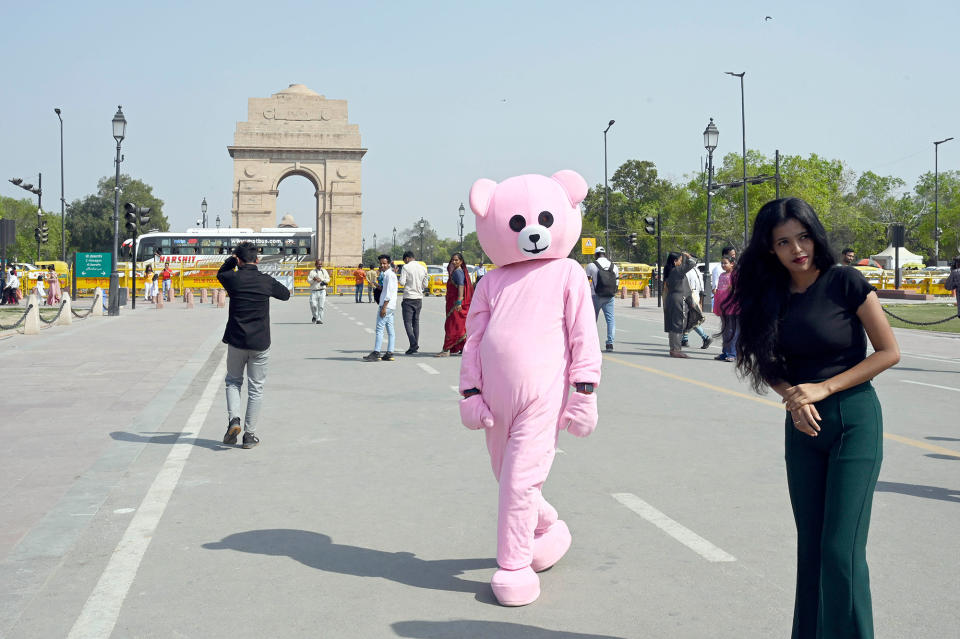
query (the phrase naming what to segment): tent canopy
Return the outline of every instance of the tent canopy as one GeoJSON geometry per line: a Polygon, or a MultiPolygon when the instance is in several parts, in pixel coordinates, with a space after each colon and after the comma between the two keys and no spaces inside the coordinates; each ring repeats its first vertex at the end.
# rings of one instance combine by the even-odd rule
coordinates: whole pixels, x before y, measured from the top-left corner
{"type": "MultiPolygon", "coordinates": [[[[871,258],[882,264],[886,263],[890,264],[888,268],[892,268],[894,263],[896,249],[891,245],[879,253],[871,256],[871,258]]],[[[916,263],[923,264],[923,257],[913,253],[904,247],[899,248],[899,262],[901,266],[908,264],[912,264],[916,263]]]]}

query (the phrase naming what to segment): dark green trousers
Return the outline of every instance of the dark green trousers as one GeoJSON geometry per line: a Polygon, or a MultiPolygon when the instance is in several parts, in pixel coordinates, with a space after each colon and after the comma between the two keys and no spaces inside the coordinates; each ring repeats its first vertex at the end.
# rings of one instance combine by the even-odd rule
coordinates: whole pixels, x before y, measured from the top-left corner
{"type": "Polygon", "coordinates": [[[872,605],[865,551],[873,497],[882,459],[882,418],[880,405],[872,385],[868,382],[829,397],[815,405],[822,419],[820,435],[811,437],[795,429],[789,411],[786,419],[785,456],[789,490],[798,535],[796,595],[792,637],[796,639],[864,639],[873,637],[872,605]]]}

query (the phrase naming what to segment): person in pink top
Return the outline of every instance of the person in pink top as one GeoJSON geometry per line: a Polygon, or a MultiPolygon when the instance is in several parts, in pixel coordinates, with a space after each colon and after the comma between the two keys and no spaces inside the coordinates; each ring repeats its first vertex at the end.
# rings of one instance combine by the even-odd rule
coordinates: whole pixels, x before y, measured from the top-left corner
{"type": "Polygon", "coordinates": [[[733,283],[734,271],[734,258],[724,257],[721,260],[721,271],[714,297],[714,307],[722,321],[722,345],[721,352],[715,359],[721,361],[736,362],[736,341],[739,336],[738,316],[740,311],[737,306],[730,298],[733,283]]]}
{"type": "Polygon", "coordinates": [[[499,510],[497,528],[497,570],[491,581],[494,595],[503,606],[520,606],[534,602],[541,592],[537,573],[557,563],[572,543],[569,529],[541,493],[553,460],[560,429],[582,438],[594,431],[598,418],[595,390],[600,380],[602,358],[597,337],[591,291],[582,266],[567,257],[579,239],[581,228],[579,204],[586,196],[587,184],[579,174],[564,169],[550,177],[535,175],[514,176],[499,184],[489,179],[477,180],[470,192],[469,203],[476,216],[478,239],[484,251],[498,268],[487,273],[476,287],[466,322],[466,337],[460,375],[462,424],[472,429],[484,429],[493,472],[499,484],[499,510]]]}

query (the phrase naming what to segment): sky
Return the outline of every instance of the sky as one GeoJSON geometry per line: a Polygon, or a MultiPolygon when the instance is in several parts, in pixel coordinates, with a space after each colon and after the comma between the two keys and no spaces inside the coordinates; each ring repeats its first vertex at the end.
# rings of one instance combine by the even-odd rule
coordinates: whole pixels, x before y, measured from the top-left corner
{"type": "MultiPolygon", "coordinates": [[[[115,148],[110,121],[120,104],[128,121],[121,171],[152,185],[174,230],[194,225],[205,197],[210,219],[230,220],[232,166],[228,151],[238,122],[246,120],[249,97],[267,97],[299,82],[330,99],[346,100],[367,152],[362,164],[363,232],[367,242],[410,227],[423,215],[443,237],[457,237],[458,209],[475,180],[574,169],[593,186],[604,182],[603,128],[615,118],[607,137],[609,175],[628,158],[653,161],[662,176],[676,181],[699,170],[704,151],[702,133],[711,116],[721,132],[716,155],[741,152],[741,82],[723,72],[744,70],[746,145],[772,157],[774,151],[843,160],[852,171],[899,176],[910,186],[934,165],[933,141],[960,134],[958,119],[960,50],[956,42],[960,3],[939,0],[852,2],[848,1],[614,2],[329,2],[246,2],[197,2],[140,3],[4,2],[0,55],[8,68],[0,88],[0,194],[16,198],[26,194],[5,180],[44,173],[44,209],[60,210],[60,125],[53,108],[62,108],[65,198],[68,202],[95,192],[97,179],[113,175],[115,148]]],[[[313,186],[297,176],[281,182],[277,217],[290,212],[301,226],[309,226],[314,207],[313,186]]],[[[960,139],[939,146],[939,170],[960,170],[960,139]]],[[[475,229],[467,204],[466,233],[475,229]]]]}

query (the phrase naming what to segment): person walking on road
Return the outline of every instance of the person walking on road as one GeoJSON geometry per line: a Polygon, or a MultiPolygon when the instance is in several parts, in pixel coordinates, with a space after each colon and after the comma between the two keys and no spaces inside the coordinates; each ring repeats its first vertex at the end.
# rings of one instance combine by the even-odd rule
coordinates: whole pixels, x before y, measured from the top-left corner
{"type": "Polygon", "coordinates": [[[261,405],[270,347],[270,297],[284,301],[290,299],[290,291],[276,279],[258,270],[259,255],[256,246],[249,242],[241,242],[218,270],[217,278],[229,296],[228,318],[222,342],[227,343],[227,369],[225,379],[228,426],[223,439],[224,444],[235,445],[241,429],[241,391],[245,369],[248,383],[247,401],[243,429],[242,448],[251,449],[259,443],[256,427],[261,405]]]}
{"type": "Polygon", "coordinates": [[[55,270],[55,265],[49,264],[45,278],[48,288],[46,304],[50,306],[61,303],[61,288],[58,275],[55,270]]]}
{"type": "Polygon", "coordinates": [[[379,287],[380,271],[371,264],[366,272],[367,292],[368,302],[373,302],[375,289],[379,287]]]}
{"type": "Polygon", "coordinates": [[[404,354],[411,355],[417,353],[419,349],[419,321],[424,293],[428,289],[429,279],[426,268],[419,262],[415,261],[413,251],[406,251],[403,255],[404,264],[401,268],[398,280],[399,284],[404,286],[403,299],[401,305],[403,321],[410,346],[404,354]]]}
{"type": "Polygon", "coordinates": [[[615,296],[619,288],[618,280],[619,274],[618,267],[606,257],[605,247],[599,245],[595,250],[595,260],[586,266],[585,271],[591,285],[592,300],[595,312],[595,319],[598,320],[601,309],[604,315],[607,330],[605,347],[607,351],[614,351],[615,323],[615,296]]]}
{"type": "Polygon", "coordinates": [[[366,279],[366,273],[364,270],[361,262],[353,273],[355,280],[355,303],[362,303],[363,289],[366,279]]]}
{"type": "Polygon", "coordinates": [[[310,271],[307,278],[310,285],[310,305],[312,317],[312,322],[316,324],[323,324],[324,309],[326,294],[326,288],[330,280],[329,273],[323,268],[322,261],[318,259],[315,262],[315,268],[310,271]]]}
{"type": "Polygon", "coordinates": [[[473,295],[473,286],[465,262],[461,253],[457,252],[452,254],[448,264],[448,275],[445,306],[446,314],[444,326],[444,341],[441,352],[437,353],[435,357],[443,357],[462,354],[463,349],[466,339],[466,321],[473,295]]]}
{"type": "Polygon", "coordinates": [[[155,276],[152,266],[148,264],[145,269],[144,274],[144,297],[145,301],[153,301],[154,297],[156,294],[156,286],[154,278],[155,276]]]}
{"type": "Polygon", "coordinates": [[[736,250],[734,246],[724,246],[721,252],[721,261],[712,265],[711,271],[711,285],[714,292],[719,288],[719,281],[720,277],[724,271],[722,265],[723,258],[729,258],[731,263],[735,263],[736,257],[736,250]]]}
{"type": "Polygon", "coordinates": [[[689,358],[682,350],[682,337],[685,332],[698,323],[697,317],[702,318],[699,312],[699,306],[693,305],[690,284],[686,274],[695,268],[696,262],[687,252],[681,253],[671,252],[667,258],[664,270],[664,325],[669,337],[669,353],[672,358],[689,358]]]}
{"type": "Polygon", "coordinates": [[[374,350],[362,359],[366,361],[393,361],[395,340],[394,316],[398,291],[398,282],[396,274],[393,270],[390,256],[384,254],[377,257],[380,264],[380,291],[378,303],[378,312],[376,321],[375,340],[374,350]],[[387,349],[381,356],[381,348],[383,343],[384,331],[387,335],[387,349]]]}
{"type": "Polygon", "coordinates": [[[957,256],[952,262],[950,274],[944,283],[945,290],[953,291],[956,298],[958,313],[958,317],[960,317],[960,256],[957,256]]]}
{"type": "Polygon", "coordinates": [[[792,638],[835,637],[867,639],[874,636],[866,547],[873,497],[882,460],[882,409],[870,380],[900,361],[899,348],[874,289],[856,268],[836,265],[825,230],[811,206],[797,197],[769,201],[757,213],[750,242],[738,260],[732,300],[740,309],[740,337],[737,345],[739,370],[759,393],[769,386],[784,399],[785,409],[785,456],[788,487],[797,531],[797,576],[792,638]],[[875,350],[866,356],[867,337],[875,350]]]}
{"type": "Polygon", "coordinates": [[[161,273],[163,295],[165,300],[171,300],[170,295],[172,284],[172,277],[173,273],[170,267],[169,263],[165,263],[164,269],[161,273]]]}
{"type": "MultiPolygon", "coordinates": [[[[695,268],[685,273],[691,290],[691,295],[687,305],[691,307],[696,306],[699,311],[701,316],[703,315],[704,283],[700,271],[695,268]]],[[[692,330],[696,332],[702,340],[701,349],[706,349],[711,345],[712,340],[702,328],[699,324],[692,326],[692,330]]],[[[682,346],[688,346],[688,330],[683,333],[682,340],[682,346]]]]}

